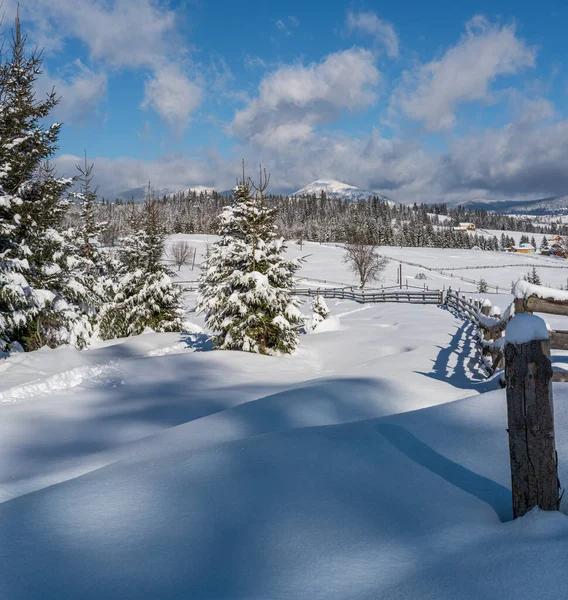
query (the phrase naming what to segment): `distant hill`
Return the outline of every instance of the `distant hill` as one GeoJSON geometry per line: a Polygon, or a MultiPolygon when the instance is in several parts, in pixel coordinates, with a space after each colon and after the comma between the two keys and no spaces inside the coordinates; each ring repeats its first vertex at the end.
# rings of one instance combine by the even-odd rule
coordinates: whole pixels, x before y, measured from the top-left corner
{"type": "Polygon", "coordinates": [[[560,215],[568,214],[568,196],[554,197],[525,201],[470,201],[459,204],[467,209],[476,210],[483,210],[496,212],[502,214],[551,215],[557,214],[560,215]]]}
{"type": "Polygon", "coordinates": [[[317,180],[302,188],[293,194],[293,196],[299,196],[314,195],[319,196],[323,191],[329,198],[337,198],[354,201],[367,199],[373,197],[378,197],[383,201],[392,203],[391,199],[373,190],[361,188],[347,184],[334,180],[317,180]]]}

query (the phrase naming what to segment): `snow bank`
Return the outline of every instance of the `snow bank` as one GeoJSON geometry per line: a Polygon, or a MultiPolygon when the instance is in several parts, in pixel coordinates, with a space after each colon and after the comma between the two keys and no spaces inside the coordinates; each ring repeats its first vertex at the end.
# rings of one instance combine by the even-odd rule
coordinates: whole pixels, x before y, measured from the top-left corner
{"type": "MultiPolygon", "coordinates": [[[[538,598],[542,600],[565,600],[567,593],[568,518],[564,514],[535,511],[512,523],[505,392],[500,391],[425,410],[379,419],[362,419],[354,423],[273,432],[187,451],[193,439],[186,424],[159,437],[148,455],[143,448],[136,455],[91,473],[0,505],[0,596],[4,600],[74,598],[89,600],[149,600],[154,598],[312,600],[422,599],[457,600],[538,598]]],[[[565,392],[559,391],[557,437],[561,481],[566,479],[568,401],[565,392]]],[[[257,423],[264,405],[258,402],[246,419],[235,418],[234,427],[257,423]]]]}
{"type": "Polygon", "coordinates": [[[526,299],[532,296],[535,296],[541,299],[559,302],[568,302],[568,291],[559,290],[531,284],[523,280],[519,280],[515,286],[514,290],[514,294],[516,298],[526,299]]]}
{"type": "Polygon", "coordinates": [[[477,315],[477,319],[482,326],[488,329],[496,326],[503,323],[507,323],[515,314],[515,308],[514,303],[510,304],[502,315],[500,315],[500,308],[499,311],[499,316],[487,316],[479,311],[477,315]]]}
{"type": "Polygon", "coordinates": [[[523,313],[515,316],[507,325],[505,332],[505,338],[508,343],[517,344],[523,344],[532,341],[549,339],[547,326],[543,319],[535,315],[523,313]]]}
{"type": "Polygon", "coordinates": [[[313,334],[320,333],[338,331],[341,329],[341,323],[339,318],[335,316],[331,315],[324,320],[317,323],[313,329],[311,329],[309,333],[313,334]]]}

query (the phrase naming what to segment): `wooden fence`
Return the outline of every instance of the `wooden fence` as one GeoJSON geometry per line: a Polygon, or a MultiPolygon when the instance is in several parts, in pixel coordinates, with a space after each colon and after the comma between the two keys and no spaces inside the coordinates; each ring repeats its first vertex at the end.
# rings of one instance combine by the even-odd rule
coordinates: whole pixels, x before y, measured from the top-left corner
{"type": "MultiPolygon", "coordinates": [[[[555,300],[547,295],[553,296],[558,291],[538,286],[530,286],[528,295],[522,295],[517,285],[516,291],[517,299],[501,314],[499,307],[492,307],[490,300],[483,300],[462,294],[449,289],[446,295],[445,302],[447,306],[474,323],[480,331],[480,340],[487,368],[491,376],[498,369],[503,367],[505,342],[504,333],[507,324],[516,314],[537,312],[541,313],[568,316],[568,300],[555,300]]],[[[549,332],[550,346],[552,350],[568,350],[568,331],[558,330],[549,332]]],[[[553,381],[560,382],[568,382],[568,371],[553,371],[553,381]]]]}
{"type": "MultiPolygon", "coordinates": [[[[439,290],[431,290],[419,288],[409,289],[402,289],[398,287],[395,289],[384,288],[384,290],[359,290],[352,288],[341,287],[343,288],[297,288],[293,290],[293,294],[299,296],[315,297],[317,295],[330,299],[351,300],[360,303],[385,303],[389,302],[396,303],[425,304],[439,305],[443,303],[443,291],[439,290]]],[[[197,291],[197,281],[177,281],[174,283],[183,287],[184,291],[197,291]]]]}
{"type": "Polygon", "coordinates": [[[396,303],[429,304],[438,305],[443,303],[443,292],[439,290],[426,291],[428,290],[416,291],[405,290],[375,291],[354,290],[350,288],[326,288],[322,289],[304,288],[298,288],[293,291],[294,295],[312,297],[319,295],[325,298],[348,300],[352,300],[359,303],[382,303],[391,302],[396,303]]]}

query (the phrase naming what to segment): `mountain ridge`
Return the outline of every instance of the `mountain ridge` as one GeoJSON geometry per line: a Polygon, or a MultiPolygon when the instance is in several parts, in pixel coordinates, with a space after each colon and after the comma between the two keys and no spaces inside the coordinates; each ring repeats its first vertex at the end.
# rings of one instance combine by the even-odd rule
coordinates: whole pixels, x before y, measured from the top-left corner
{"type": "Polygon", "coordinates": [[[355,201],[360,200],[365,200],[369,198],[376,197],[383,201],[395,203],[390,198],[374,190],[354,186],[335,180],[319,179],[303,187],[291,195],[292,196],[320,195],[323,191],[329,197],[355,201]]]}
{"type": "Polygon", "coordinates": [[[568,214],[568,195],[565,196],[549,197],[539,199],[519,201],[512,200],[498,201],[476,200],[458,203],[459,206],[472,210],[476,209],[495,212],[501,214],[523,214],[535,216],[548,215],[563,215],[568,214]]]}

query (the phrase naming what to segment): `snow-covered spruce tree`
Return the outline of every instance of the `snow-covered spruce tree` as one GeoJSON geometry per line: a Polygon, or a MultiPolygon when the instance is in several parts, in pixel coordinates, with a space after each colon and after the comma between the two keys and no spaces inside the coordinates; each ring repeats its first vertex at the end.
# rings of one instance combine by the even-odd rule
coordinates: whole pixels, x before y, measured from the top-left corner
{"type": "Polygon", "coordinates": [[[319,294],[317,294],[311,303],[311,307],[314,314],[320,316],[321,320],[325,320],[331,314],[324,297],[319,294]]]}
{"type": "Polygon", "coordinates": [[[541,285],[541,281],[535,267],[533,267],[531,271],[524,278],[527,282],[536,285],[541,285]]]}
{"type": "Polygon", "coordinates": [[[213,246],[209,256],[205,261],[200,279],[197,309],[205,314],[207,327],[214,333],[212,339],[217,348],[267,354],[290,353],[296,348],[298,341],[298,330],[302,323],[298,299],[292,295],[293,276],[300,266],[298,261],[287,260],[283,257],[286,247],[282,238],[276,238],[274,222],[276,211],[265,206],[263,195],[270,179],[261,171],[259,185],[253,189],[252,181],[243,178],[233,192],[233,203],[224,209],[219,219],[218,233],[220,238],[213,246]]]}
{"type": "Polygon", "coordinates": [[[68,257],[61,229],[68,202],[62,197],[70,184],[69,180],[57,179],[47,162],[56,150],[60,124],[45,128],[42,124],[59,101],[53,92],[40,102],[35,95],[35,82],[41,72],[42,56],[36,52],[26,54],[26,38],[21,33],[20,22],[17,16],[8,59],[0,67],[0,186],[3,192],[0,219],[0,337],[13,346],[20,344],[29,351],[47,344],[53,346],[66,341],[65,336],[75,312],[73,304],[64,294],[71,283],[66,276],[65,264],[68,257]]]}
{"type": "Polygon", "coordinates": [[[81,341],[86,343],[90,337],[97,336],[104,305],[114,299],[114,286],[113,277],[116,273],[111,255],[102,249],[100,238],[104,233],[107,224],[99,222],[96,215],[97,188],[93,186],[93,164],[89,165],[85,154],[84,165],[77,165],[79,189],[71,195],[80,206],[80,215],[77,225],[67,230],[64,235],[67,258],[68,284],[66,296],[72,299],[78,309],[76,318],[70,333],[72,338],[71,342],[79,346],[81,341]]]}
{"type": "Polygon", "coordinates": [[[158,332],[169,332],[182,331],[184,327],[184,311],[181,297],[182,291],[171,282],[172,273],[162,262],[166,237],[160,218],[159,203],[149,188],[144,207],[144,219],[142,223],[135,207],[132,205],[130,218],[131,234],[122,238],[119,242],[120,275],[114,299],[107,307],[101,325],[101,338],[108,339],[141,334],[147,329],[158,332]]]}
{"type": "Polygon", "coordinates": [[[307,331],[315,329],[318,325],[329,317],[331,313],[323,296],[317,294],[313,299],[311,303],[311,308],[313,312],[312,316],[306,320],[306,327],[307,331]]]}

